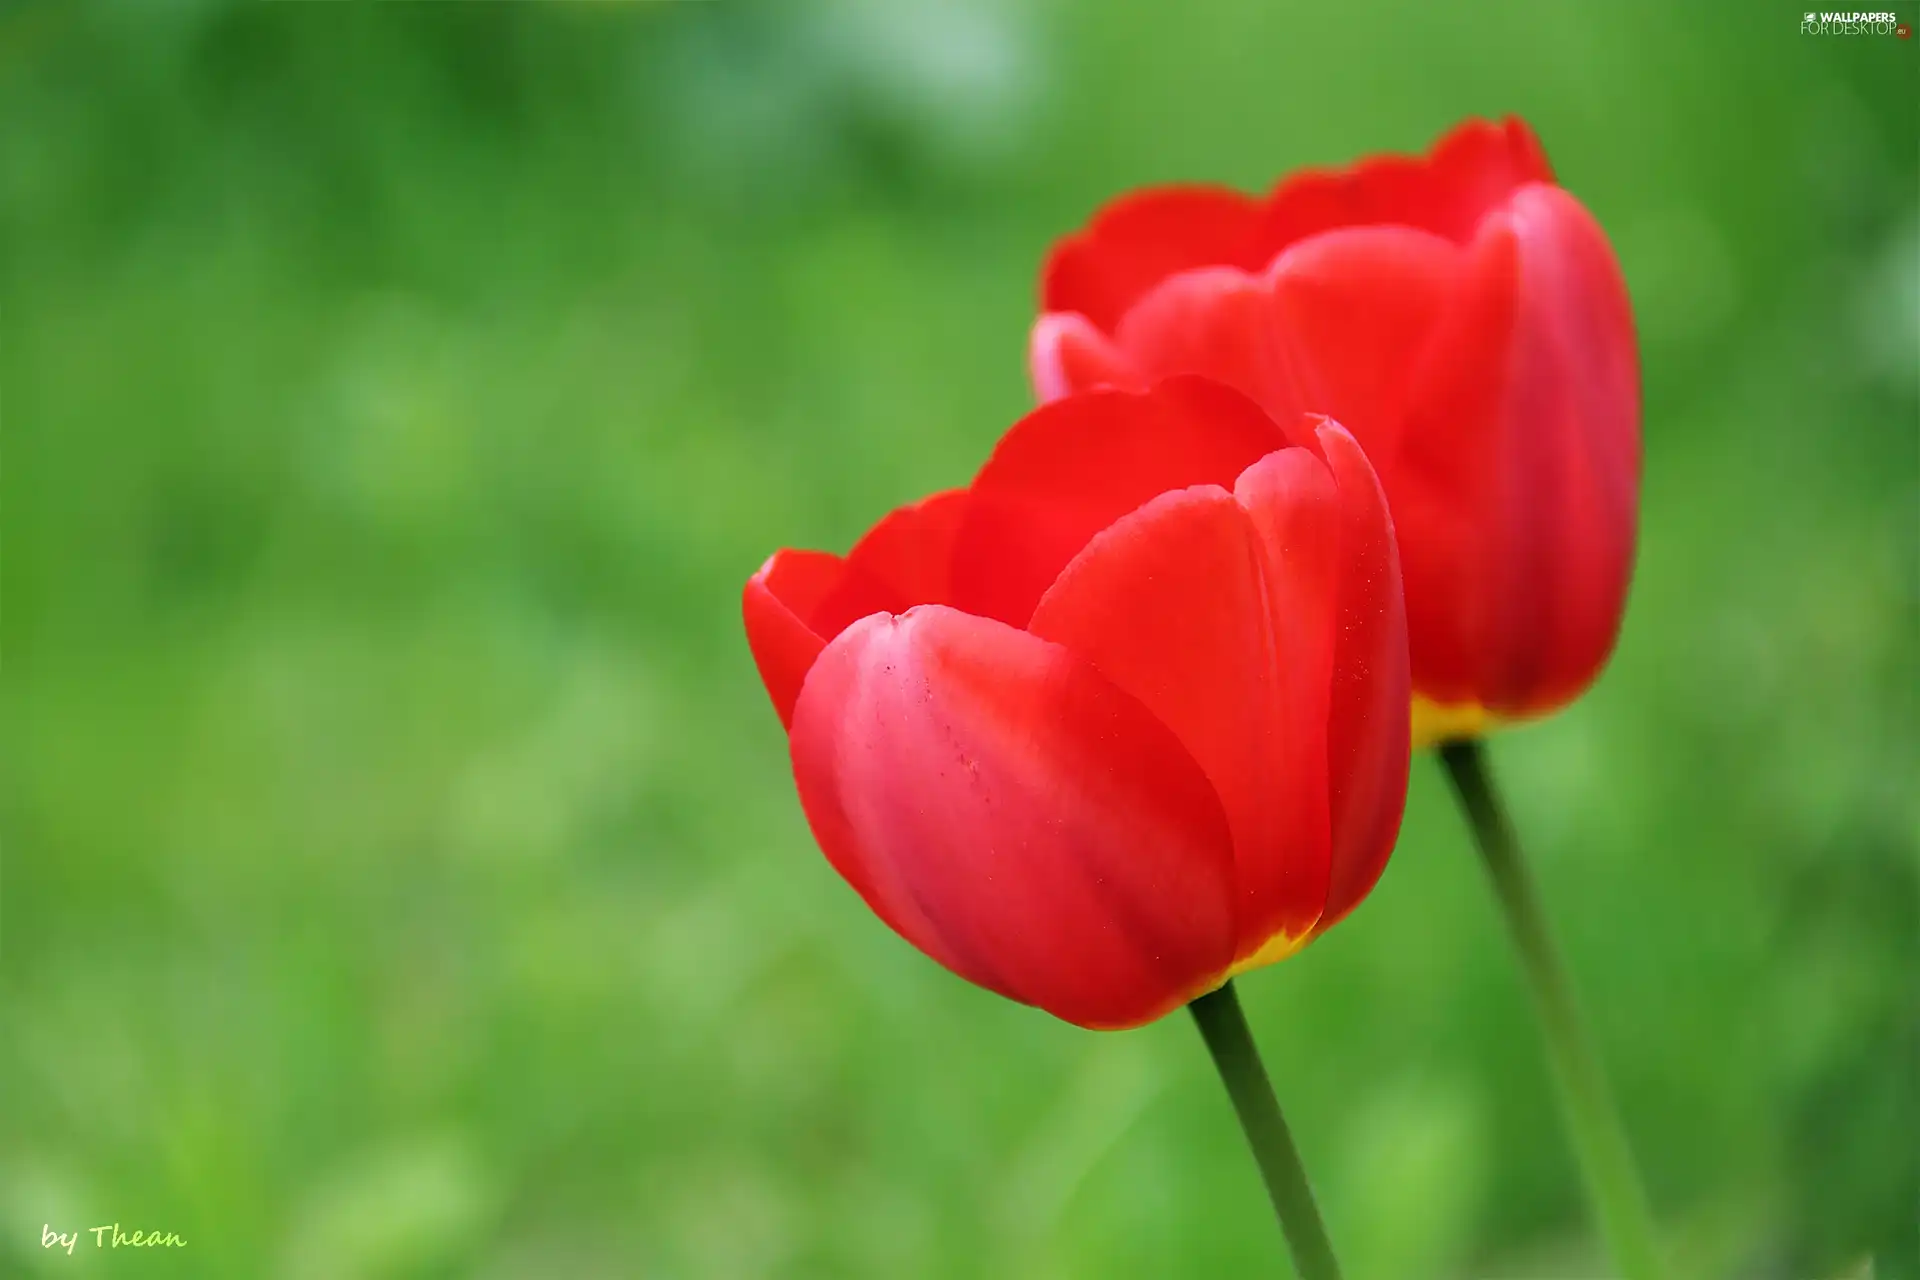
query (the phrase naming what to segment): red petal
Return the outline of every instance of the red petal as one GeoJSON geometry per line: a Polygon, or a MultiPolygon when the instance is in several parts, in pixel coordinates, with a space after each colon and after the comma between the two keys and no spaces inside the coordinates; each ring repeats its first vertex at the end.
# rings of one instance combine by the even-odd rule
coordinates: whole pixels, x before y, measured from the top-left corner
{"type": "MultiPolygon", "coordinates": [[[[1042,278],[1042,312],[1083,314],[1097,331],[1113,333],[1128,309],[1157,284],[1180,272],[1216,265],[1260,271],[1283,249],[1310,236],[1342,227],[1391,224],[1426,230],[1462,245],[1472,238],[1480,220],[1526,183],[1552,183],[1552,172],[1535,136],[1523,121],[1512,117],[1501,123],[1470,119],[1437,140],[1426,156],[1379,155],[1342,170],[1306,169],[1287,177],[1265,201],[1219,186],[1174,186],[1144,189],[1121,197],[1102,209],[1084,230],[1059,242],[1049,256],[1042,278]]],[[[1041,382],[1043,399],[1059,392],[1051,383],[1041,382]]]]}
{"type": "Polygon", "coordinates": [[[1329,555],[1335,543],[1333,486],[1324,466],[1303,448],[1273,452],[1250,471],[1304,477],[1303,484],[1267,486],[1263,518],[1295,525],[1301,537],[1275,543],[1286,559],[1274,564],[1249,512],[1226,489],[1205,485],[1162,495],[1096,536],[1056,580],[1033,614],[1032,633],[1065,645],[1138,700],[1175,734],[1219,794],[1232,830],[1237,888],[1235,959],[1246,958],[1278,932],[1302,937],[1319,917],[1326,897],[1328,858],[1326,716],[1333,610],[1329,555]],[[1315,474],[1325,497],[1316,502],[1310,491],[1315,474]]]}
{"type": "Polygon", "coordinates": [[[1205,265],[1226,264],[1256,269],[1271,256],[1260,237],[1264,214],[1258,198],[1224,188],[1195,185],[1143,189],[1121,197],[1103,208],[1084,230],[1059,242],[1049,255],[1042,277],[1042,311],[1080,312],[1098,328],[1110,332],[1130,303],[1161,279],[1176,272],[1205,265]]]}
{"type": "Polygon", "coordinates": [[[1122,319],[1115,338],[1126,359],[1151,377],[1196,373],[1219,380],[1254,399],[1278,422],[1297,418],[1305,396],[1298,365],[1282,335],[1270,277],[1229,267],[1211,267],[1173,275],[1144,296],[1122,319]]]}
{"type": "Polygon", "coordinates": [[[1392,154],[1372,157],[1346,170],[1309,169],[1287,177],[1271,195],[1262,241],[1275,250],[1311,235],[1342,226],[1395,224],[1427,230],[1459,244],[1471,240],[1481,219],[1527,182],[1552,182],[1552,173],[1533,131],[1516,117],[1499,124],[1477,119],[1467,120],[1439,139],[1424,157],[1392,154]]]}
{"type": "Polygon", "coordinates": [[[1335,417],[1379,457],[1392,457],[1407,379],[1458,284],[1465,256],[1457,247],[1427,233],[1396,227],[1370,227],[1331,232],[1291,248],[1274,264],[1271,274],[1278,323],[1298,368],[1299,401],[1270,407],[1275,417],[1306,409],[1335,417]]]}
{"type": "Polygon", "coordinates": [[[890,926],[941,964],[972,981],[1082,1025],[1109,1029],[1151,1021],[1218,983],[1232,955],[1232,849],[1225,818],[1206,778],[1169,732],[1134,701],[1062,647],[949,608],[928,605],[898,617],[865,618],[828,645],[807,682],[794,716],[792,752],[800,795],[816,837],[834,866],[890,926]]]}
{"type": "Polygon", "coordinates": [[[1498,688],[1485,704],[1498,711],[1534,711],[1562,705],[1589,685],[1611,652],[1624,608],[1635,544],[1640,456],[1638,364],[1630,305],[1618,267],[1604,233],[1581,205],[1561,188],[1535,186],[1516,194],[1510,209],[1520,248],[1520,312],[1506,408],[1509,438],[1521,447],[1512,511],[1526,510],[1512,541],[1508,585],[1511,649],[1498,688]]]}
{"type": "Polygon", "coordinates": [[[894,613],[921,603],[950,603],[952,551],[968,505],[967,490],[948,490],[890,512],[856,543],[848,557],[848,563],[897,601],[894,613]]]}
{"type": "Polygon", "coordinates": [[[826,641],[808,622],[816,608],[840,583],[845,574],[845,562],[831,554],[814,551],[781,550],[770,557],[748,581],[743,596],[743,614],[750,649],[783,726],[790,726],[794,703],[807,674],[826,641]]]}
{"type": "Polygon", "coordinates": [[[1327,745],[1332,835],[1331,883],[1321,929],[1331,927],[1371,892],[1390,856],[1400,825],[1408,781],[1411,692],[1406,622],[1394,530],[1384,494],[1372,467],[1351,434],[1331,422],[1318,431],[1339,495],[1339,599],[1327,745]]]}
{"type": "Polygon", "coordinates": [[[750,648],[784,726],[790,724],[793,704],[807,673],[824,644],[860,618],[877,612],[898,613],[918,603],[945,603],[950,593],[952,548],[966,507],[965,490],[946,491],[889,513],[857,543],[845,560],[824,552],[784,550],[769,559],[747,584],[742,604],[750,648]]]}
{"type": "Polygon", "coordinates": [[[1121,322],[1117,339],[1133,366],[1154,377],[1189,371],[1214,377],[1252,396],[1279,422],[1291,421],[1306,409],[1339,417],[1380,457],[1392,456],[1406,380],[1458,282],[1464,253],[1435,235],[1402,227],[1365,227],[1331,231],[1293,246],[1259,277],[1224,267],[1184,273],[1165,282],[1142,299],[1121,322]]]}
{"type": "Polygon", "coordinates": [[[1268,198],[1267,222],[1261,237],[1277,251],[1313,236],[1346,227],[1385,224],[1425,228],[1427,224],[1417,213],[1427,205],[1432,184],[1421,158],[1396,154],[1371,157],[1347,169],[1312,168],[1296,171],[1280,181],[1268,198]]]}
{"type": "Polygon", "coordinates": [[[1414,222],[1462,244],[1472,239],[1482,218],[1506,202],[1518,189],[1527,184],[1554,182],[1553,174],[1536,136],[1525,122],[1514,116],[1499,124],[1480,120],[1468,120],[1439,140],[1431,150],[1429,164],[1433,187],[1424,220],[1414,222]]]}
{"type": "Polygon", "coordinates": [[[1096,390],[1056,401],[1033,411],[1008,431],[973,484],[969,511],[954,553],[954,603],[970,612],[1024,627],[1039,599],[1065,566],[1096,533],[1163,492],[1204,483],[1227,485],[1250,463],[1287,443],[1285,433],[1254,404],[1229,388],[1201,379],[1172,379],[1143,394],[1096,390]]]}
{"type": "Polygon", "coordinates": [[[1415,690],[1437,703],[1474,702],[1481,692],[1483,657],[1492,647],[1496,512],[1508,489],[1501,476],[1507,464],[1502,417],[1506,364],[1517,312],[1518,249],[1506,219],[1497,219],[1473,245],[1462,295],[1443,321],[1423,366],[1415,371],[1399,450],[1385,477],[1402,559],[1415,690]]]}
{"type": "Polygon", "coordinates": [[[1510,211],[1490,217],[1473,249],[1469,283],[1416,381],[1402,452],[1387,476],[1404,554],[1416,689],[1438,703],[1476,702],[1506,716],[1538,713],[1562,705],[1590,682],[1612,648],[1630,575],[1637,507],[1639,452],[1638,375],[1630,307],[1612,252],[1598,226],[1578,203],[1558,188],[1530,186],[1514,196],[1510,211]]]}
{"type": "Polygon", "coordinates": [[[1082,315],[1073,312],[1043,314],[1034,326],[1030,341],[1030,368],[1036,396],[1043,403],[1083,390],[1106,386],[1137,391],[1146,385],[1111,340],[1082,315]]]}

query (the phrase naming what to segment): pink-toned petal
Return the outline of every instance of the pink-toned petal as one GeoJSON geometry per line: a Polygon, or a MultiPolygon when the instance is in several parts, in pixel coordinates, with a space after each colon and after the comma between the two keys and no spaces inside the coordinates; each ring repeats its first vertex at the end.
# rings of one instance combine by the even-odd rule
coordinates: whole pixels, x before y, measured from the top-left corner
{"type": "Polygon", "coordinates": [[[798,701],[791,734],[794,768],[804,809],[828,859],[886,923],[934,959],[966,979],[1088,1027],[1116,1028],[1149,1022],[1219,983],[1232,954],[1232,846],[1226,820],[1202,771],[1154,716],[1062,646],[942,606],[924,606],[897,617],[869,617],[846,630],[819,657],[798,701]]]}
{"type": "MultiPolygon", "coordinates": [[[[1287,559],[1276,566],[1250,515],[1227,489],[1205,485],[1161,495],[1096,536],[1061,574],[1033,614],[1031,633],[1064,644],[1137,699],[1172,731],[1204,771],[1223,804],[1233,835],[1237,883],[1235,959],[1244,959],[1278,933],[1304,937],[1321,914],[1327,891],[1326,695],[1331,655],[1332,594],[1327,561],[1335,530],[1310,528],[1336,514],[1331,502],[1276,500],[1262,518],[1296,524],[1299,536],[1282,549],[1287,559]]],[[[1271,474],[1317,472],[1327,499],[1333,490],[1324,466],[1303,449],[1286,449],[1255,465],[1271,474]]]]}
{"type": "Polygon", "coordinates": [[[1036,322],[1030,339],[1030,369],[1036,395],[1042,404],[1078,391],[1104,387],[1138,390],[1146,385],[1114,343],[1084,316],[1074,311],[1043,314],[1036,322]]]}
{"type": "Polygon", "coordinates": [[[954,603],[968,611],[1024,628],[1042,594],[1086,542],[1121,516],[1164,492],[1203,483],[1227,485],[1251,462],[1288,443],[1285,432],[1240,393],[1202,378],[1168,379],[1142,395],[1111,390],[1086,392],[1055,401],[1030,413],[1008,432],[972,485],[969,510],[954,552],[954,603]]]}
{"type": "Polygon", "coordinates": [[[1577,695],[1599,672],[1616,635],[1632,565],[1640,455],[1638,370],[1630,306],[1611,249],[1589,214],[1565,191],[1537,184],[1517,192],[1508,211],[1489,217],[1475,245],[1468,284],[1415,380],[1404,447],[1388,478],[1405,561],[1416,689],[1438,704],[1477,703],[1510,718],[1550,710],[1577,695]]]}
{"type": "Polygon", "coordinates": [[[1122,196],[1100,210],[1084,230],[1061,240],[1051,251],[1042,274],[1042,311],[1082,313],[1099,329],[1109,332],[1135,299],[1167,275],[1199,266],[1227,264],[1256,269],[1271,255],[1260,239],[1265,213],[1258,198],[1222,187],[1179,185],[1142,189],[1122,196]]]}
{"type": "Polygon", "coordinates": [[[1400,827],[1408,781],[1411,691],[1406,623],[1394,529],[1384,492],[1366,455],[1342,426],[1329,422],[1318,430],[1329,468],[1339,491],[1339,588],[1327,750],[1332,834],[1331,880],[1322,929],[1338,922],[1371,891],[1389,859],[1400,827]]]}
{"type": "Polygon", "coordinates": [[[1536,446],[1524,495],[1536,512],[1527,526],[1551,529],[1550,537],[1515,574],[1514,593],[1542,592],[1548,605],[1533,634],[1517,641],[1551,657],[1531,680],[1516,680],[1486,705],[1515,716],[1562,706],[1590,685],[1612,651],[1623,614],[1635,555],[1641,456],[1639,367],[1631,307],[1621,272],[1604,232],[1580,202],[1558,187],[1530,186],[1515,195],[1510,210],[1521,247],[1521,310],[1508,429],[1536,446]],[[1549,577],[1557,589],[1541,590],[1549,577]]]}
{"type": "Polygon", "coordinates": [[[1476,701],[1499,713],[1516,716],[1555,708],[1586,688],[1612,648],[1630,575],[1636,519],[1639,452],[1637,369],[1630,309],[1605,237],[1578,203],[1557,188],[1531,187],[1517,195],[1507,218],[1492,220],[1488,235],[1511,234],[1517,247],[1517,308],[1496,410],[1500,484],[1483,545],[1489,558],[1486,644],[1478,673],[1476,701]]]}

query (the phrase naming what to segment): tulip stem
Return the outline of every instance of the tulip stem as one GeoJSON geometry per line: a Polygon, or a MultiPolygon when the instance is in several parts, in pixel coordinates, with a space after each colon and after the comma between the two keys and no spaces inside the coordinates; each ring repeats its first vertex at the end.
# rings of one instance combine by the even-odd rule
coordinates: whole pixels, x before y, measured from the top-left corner
{"type": "Polygon", "coordinates": [[[1341,1273],[1312,1195],[1305,1171],[1252,1036],[1231,979],[1220,988],[1191,1002],[1189,1007],[1212,1056],[1255,1157],[1301,1280],[1340,1280],[1341,1273]]]}
{"type": "Polygon", "coordinates": [[[1628,1280],[1664,1280],[1667,1274],[1656,1240],[1656,1232],[1626,1135],[1598,1058],[1579,1017],[1569,981],[1550,932],[1534,879],[1523,857],[1513,827],[1496,792],[1481,744],[1475,739],[1445,741],[1438,751],[1468,820],[1529,982],[1576,1154],[1616,1265],[1628,1280]]]}

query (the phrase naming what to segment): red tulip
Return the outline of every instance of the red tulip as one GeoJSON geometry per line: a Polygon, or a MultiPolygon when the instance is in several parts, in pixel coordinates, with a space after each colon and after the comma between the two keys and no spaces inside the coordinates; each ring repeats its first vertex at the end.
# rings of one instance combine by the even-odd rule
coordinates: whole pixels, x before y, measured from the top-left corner
{"type": "Polygon", "coordinates": [[[1015,424],[971,486],[890,513],[844,557],[783,549],[749,579],[743,600],[748,641],[789,739],[801,804],[826,857],[883,921],[933,959],[967,980],[1090,1028],[1121,1028],[1149,1022],[1248,968],[1284,957],[1353,909],[1381,874],[1399,825],[1408,769],[1406,646],[1398,564],[1384,498],[1365,456],[1340,426],[1317,416],[1285,429],[1239,393],[1203,379],[1180,378],[1140,395],[1108,390],[1064,398],[1015,424]]]}
{"type": "Polygon", "coordinates": [[[1613,252],[1594,218],[1557,184],[1531,130],[1513,118],[1501,126],[1471,120],[1440,140],[1427,157],[1378,156],[1344,172],[1307,171],[1287,178],[1265,199],[1207,186],[1149,189],[1120,198],[1052,251],[1044,272],[1043,313],[1032,335],[1032,371],[1042,400],[1096,385],[1137,386],[1176,372],[1206,373],[1245,391],[1283,421],[1307,409],[1328,413],[1350,428],[1379,472],[1395,518],[1404,566],[1418,743],[1473,734],[1495,722],[1543,714],[1572,700],[1595,679],[1615,641],[1633,560],[1640,456],[1638,367],[1630,306],[1613,252]]]}

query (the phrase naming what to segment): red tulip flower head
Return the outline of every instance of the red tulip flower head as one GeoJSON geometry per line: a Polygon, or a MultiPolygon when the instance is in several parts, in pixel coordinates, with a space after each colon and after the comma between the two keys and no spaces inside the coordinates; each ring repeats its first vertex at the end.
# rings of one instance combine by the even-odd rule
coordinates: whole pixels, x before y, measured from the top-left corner
{"type": "Polygon", "coordinates": [[[1208,186],[1149,189],[1120,198],[1052,251],[1043,276],[1043,311],[1030,344],[1033,373],[1042,400],[1098,385],[1139,386],[1173,373],[1206,373],[1246,392],[1283,421],[1305,409],[1331,414],[1352,431],[1379,472],[1395,518],[1405,575],[1418,744],[1477,733],[1492,723],[1548,713],[1579,695],[1600,671],[1616,638],[1634,555],[1640,461],[1638,364],[1629,301],[1608,239],[1582,205],[1558,185],[1531,130],[1513,118],[1501,126],[1472,120],[1445,136],[1426,157],[1378,156],[1344,172],[1305,171],[1283,180],[1266,199],[1208,186]]]}
{"type": "Polygon", "coordinates": [[[788,737],[804,814],[830,862],[884,922],[927,955],[965,979],[1088,1028],[1139,1026],[1220,985],[1234,973],[1287,955],[1350,911],[1378,880],[1398,830],[1408,771],[1406,639],[1399,570],[1385,499],[1367,459],[1344,429],[1321,417],[1278,423],[1239,393],[1205,379],[1176,378],[1140,394],[1108,390],[1064,398],[1014,425],[971,486],[890,513],[845,556],[783,549],[750,578],[743,597],[747,639],[788,737]]]}

